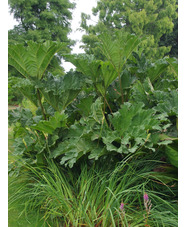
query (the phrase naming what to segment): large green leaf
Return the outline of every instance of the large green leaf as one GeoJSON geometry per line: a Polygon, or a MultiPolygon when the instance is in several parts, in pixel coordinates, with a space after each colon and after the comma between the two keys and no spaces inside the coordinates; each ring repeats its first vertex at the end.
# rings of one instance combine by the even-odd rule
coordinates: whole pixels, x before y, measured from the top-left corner
{"type": "Polygon", "coordinates": [[[33,159],[36,158],[36,153],[38,154],[42,152],[46,147],[46,143],[45,139],[43,135],[38,133],[37,134],[30,130],[27,130],[26,134],[24,136],[16,138],[14,142],[14,149],[15,155],[30,154],[28,155],[33,157],[33,159]]]}
{"type": "Polygon", "coordinates": [[[77,96],[81,90],[68,90],[58,95],[59,94],[54,94],[54,92],[52,91],[45,92],[47,91],[43,89],[40,89],[45,99],[55,110],[60,112],[64,110],[77,96]]]}
{"type": "Polygon", "coordinates": [[[170,116],[178,116],[178,91],[176,90],[172,90],[174,91],[166,92],[162,91],[158,91],[154,92],[154,100],[155,100],[157,104],[158,105],[154,107],[154,109],[161,113],[166,113],[170,116]]]}
{"type": "Polygon", "coordinates": [[[38,82],[38,87],[41,92],[46,100],[55,110],[60,111],[64,110],[77,96],[81,90],[84,84],[84,79],[80,73],[76,72],[70,72],[65,75],[65,76],[57,78],[50,74],[43,80],[39,83],[38,82]]]}
{"type": "Polygon", "coordinates": [[[133,153],[139,149],[143,146],[152,150],[154,150],[154,145],[157,145],[160,140],[159,133],[162,129],[161,122],[165,120],[159,117],[161,116],[155,115],[155,110],[151,109],[147,110],[143,109],[144,105],[143,103],[133,104],[128,103],[124,103],[119,111],[110,116],[110,120],[114,128],[114,132],[107,130],[107,133],[103,137],[103,141],[109,151],[115,151],[119,153],[133,153]]]}
{"type": "Polygon", "coordinates": [[[97,82],[99,74],[100,74],[100,60],[97,60],[93,57],[95,56],[84,54],[75,54],[73,55],[65,55],[65,59],[70,62],[75,66],[76,66],[76,70],[82,73],[86,76],[92,79],[93,82],[97,82]]]}
{"type": "Polygon", "coordinates": [[[161,113],[157,115],[155,109],[144,109],[144,104],[140,103],[136,104],[126,103],[122,105],[119,111],[110,116],[110,121],[113,125],[108,126],[102,110],[103,106],[101,98],[98,98],[92,105],[90,109],[88,110],[89,116],[84,117],[74,123],[63,138],[63,141],[51,152],[51,158],[61,158],[61,164],[69,165],[71,168],[82,156],[86,155],[90,159],[98,159],[102,156],[117,153],[123,154],[133,153],[142,148],[148,149],[154,151],[157,146],[161,143],[162,146],[164,142],[169,143],[173,142],[167,138],[160,138],[160,132],[164,129],[164,124],[167,120],[167,115],[163,117],[161,113]]]}
{"type": "Polygon", "coordinates": [[[82,116],[84,116],[88,117],[90,113],[91,109],[91,105],[93,104],[93,96],[89,96],[85,98],[80,100],[80,103],[77,105],[78,109],[78,110],[82,116]]]}
{"type": "Polygon", "coordinates": [[[141,56],[139,56],[135,51],[133,54],[133,58],[129,60],[127,66],[129,71],[134,75],[141,81],[139,82],[144,82],[144,81],[148,76],[152,83],[159,79],[160,77],[168,67],[170,63],[168,63],[169,59],[169,58],[166,57],[162,59],[159,59],[155,61],[149,60],[151,59],[146,59],[145,55],[141,54],[141,56]]]}
{"type": "Polygon", "coordinates": [[[43,76],[51,60],[56,53],[60,50],[66,46],[64,45],[66,44],[49,41],[44,42],[46,43],[36,43],[32,41],[29,41],[27,47],[24,47],[24,46],[20,44],[14,45],[9,45],[8,53],[9,57],[9,65],[13,66],[19,72],[25,77],[28,78],[37,77],[35,78],[41,79],[43,76]]]}
{"type": "Polygon", "coordinates": [[[109,33],[104,33],[99,36],[100,43],[99,44],[99,48],[101,49],[102,53],[113,66],[118,74],[122,72],[123,67],[127,60],[131,55],[133,51],[137,48],[137,47],[141,42],[143,40],[134,35],[127,34],[122,31],[119,31],[114,34],[114,37],[108,34],[109,33]]]}
{"type": "Polygon", "coordinates": [[[112,64],[109,62],[101,62],[101,73],[104,83],[105,90],[107,89],[112,82],[116,79],[118,75],[112,64]]]}
{"type": "Polygon", "coordinates": [[[178,60],[175,58],[166,58],[166,60],[169,64],[176,77],[177,79],[178,77],[178,60]]]}
{"type": "Polygon", "coordinates": [[[84,155],[85,155],[88,153],[90,153],[90,158],[98,159],[98,158],[101,154],[102,156],[104,151],[103,148],[99,147],[97,143],[90,140],[88,140],[84,138],[80,138],[76,137],[77,138],[72,138],[64,142],[59,144],[58,148],[52,153],[51,157],[55,157],[54,158],[64,154],[64,155],[61,160],[60,164],[70,165],[69,166],[71,169],[75,163],[84,155]]]}
{"type": "Polygon", "coordinates": [[[103,121],[104,117],[102,109],[103,104],[101,100],[101,98],[98,98],[92,105],[89,112],[89,116],[86,118],[82,119],[81,117],[80,122],[76,122],[72,125],[68,131],[68,133],[63,137],[64,141],[61,142],[56,149],[53,150],[51,154],[51,158],[55,158],[59,156],[61,156],[61,164],[69,165],[71,167],[84,155],[89,154],[88,158],[93,159],[97,159],[101,156],[105,154],[107,152],[103,144],[100,144],[98,140],[102,137],[101,136],[102,128],[106,126],[103,121]]]}
{"type": "Polygon", "coordinates": [[[130,132],[130,133],[135,135],[139,130],[149,130],[154,128],[160,129],[159,124],[157,120],[155,121],[152,120],[152,116],[154,115],[155,111],[151,109],[147,110],[143,110],[144,104],[142,103],[135,104],[131,105],[130,103],[126,103],[120,107],[122,108],[117,112],[113,114],[113,117],[111,117],[111,122],[113,125],[115,129],[122,138],[125,134],[125,132],[130,132]]]}
{"type": "Polygon", "coordinates": [[[99,98],[92,104],[91,109],[91,118],[92,116],[94,120],[100,124],[102,124],[103,120],[105,119],[104,114],[102,109],[103,103],[101,99],[102,98],[99,98]]]}
{"type": "Polygon", "coordinates": [[[48,121],[44,121],[44,120],[39,122],[38,124],[31,126],[31,128],[41,131],[45,133],[52,134],[56,128],[66,127],[67,120],[67,116],[63,113],[55,112],[54,116],[49,119],[48,121]]]}
{"type": "Polygon", "coordinates": [[[25,48],[22,44],[18,44],[16,45],[9,45],[8,50],[8,64],[12,66],[25,77],[28,78],[29,78],[30,75],[27,69],[25,64],[25,60],[26,56],[25,56],[27,53],[25,48]]]}
{"type": "Polygon", "coordinates": [[[151,64],[149,68],[148,67],[146,74],[147,72],[147,75],[150,79],[152,83],[159,78],[159,77],[166,69],[169,65],[167,62],[167,61],[164,57],[164,59],[157,60],[156,62],[151,64]]]}
{"type": "Polygon", "coordinates": [[[20,123],[22,127],[31,126],[33,123],[33,116],[32,112],[28,109],[25,109],[20,107],[9,111],[9,122],[10,126],[12,124],[16,124],[17,122],[21,122],[20,123]]]}
{"type": "Polygon", "coordinates": [[[22,94],[27,98],[36,106],[38,105],[38,101],[36,91],[35,86],[32,82],[32,81],[29,80],[24,78],[17,78],[17,82],[13,87],[13,88],[18,89],[19,89],[22,94]]]}
{"type": "Polygon", "coordinates": [[[23,154],[26,150],[26,148],[25,143],[24,143],[22,138],[17,138],[16,140],[15,138],[14,147],[14,153],[15,155],[19,155],[23,154]]]}
{"type": "Polygon", "coordinates": [[[98,91],[104,96],[107,89],[112,82],[117,78],[118,74],[118,73],[113,65],[110,61],[104,62],[99,60],[95,60],[93,56],[91,55],[84,54],[80,54],[78,55],[66,55],[65,58],[76,66],[77,70],[78,71],[82,72],[85,76],[89,77],[94,83],[98,91]]]}
{"type": "Polygon", "coordinates": [[[136,80],[131,90],[131,99],[135,101],[133,102],[143,102],[145,105],[150,107],[152,100],[152,96],[154,92],[154,87],[153,87],[151,82],[148,76],[144,81],[143,83],[138,80],[136,80]]]}

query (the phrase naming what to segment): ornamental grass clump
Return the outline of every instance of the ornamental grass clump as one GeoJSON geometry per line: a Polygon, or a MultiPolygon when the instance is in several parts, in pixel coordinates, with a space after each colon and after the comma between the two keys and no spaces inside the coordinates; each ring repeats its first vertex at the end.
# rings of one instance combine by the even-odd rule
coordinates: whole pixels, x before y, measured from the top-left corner
{"type": "Polygon", "coordinates": [[[98,227],[105,226],[103,227],[118,226],[127,227],[158,226],[177,226],[177,206],[173,200],[171,187],[169,192],[167,187],[162,184],[157,184],[158,177],[156,177],[156,183],[152,177],[150,170],[156,166],[156,162],[134,159],[136,155],[133,155],[133,158],[124,160],[116,166],[108,168],[108,161],[103,165],[98,159],[97,164],[82,162],[80,166],[69,168],[65,168],[52,161],[48,162],[48,168],[42,167],[33,167],[25,163],[25,165],[22,178],[15,178],[10,186],[10,188],[13,192],[9,198],[9,209],[15,208],[19,205],[23,205],[21,214],[26,216],[32,211],[36,211],[47,226],[47,223],[53,223],[49,226],[84,227],[82,226],[98,227]],[[144,187],[148,191],[148,195],[145,194],[143,200],[141,196],[144,191],[144,187]],[[153,205],[152,210],[149,198],[151,198],[153,205]],[[146,213],[144,217],[144,203],[146,208],[146,213]]]}

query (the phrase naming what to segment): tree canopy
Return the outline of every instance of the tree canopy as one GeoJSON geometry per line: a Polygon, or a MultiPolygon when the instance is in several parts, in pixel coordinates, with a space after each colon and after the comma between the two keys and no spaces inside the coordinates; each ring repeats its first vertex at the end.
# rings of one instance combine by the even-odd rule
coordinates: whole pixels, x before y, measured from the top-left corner
{"type": "Polygon", "coordinates": [[[157,57],[155,58],[163,57],[165,54],[170,52],[172,43],[163,42],[164,46],[159,44],[161,38],[173,32],[174,25],[173,20],[176,24],[177,14],[177,1],[175,0],[133,0],[117,0],[113,1],[107,0],[99,0],[96,7],[92,10],[94,15],[99,15],[99,20],[96,26],[92,26],[94,25],[87,26],[87,21],[91,17],[82,13],[82,20],[81,27],[85,30],[87,34],[83,36],[84,47],[87,53],[92,53],[96,54],[97,50],[95,42],[97,41],[96,36],[101,33],[105,30],[109,30],[112,32],[113,30],[122,29],[130,33],[133,33],[139,36],[144,36],[148,37],[143,43],[143,47],[145,47],[145,54],[149,57],[157,57]]]}
{"type": "Polygon", "coordinates": [[[19,23],[19,25],[14,27],[15,28],[9,31],[9,41],[13,40],[18,42],[22,42],[26,40],[31,40],[39,42],[43,42],[47,40],[66,42],[68,46],[71,44],[70,40],[67,36],[70,31],[70,21],[72,18],[72,14],[71,10],[75,6],[68,0],[48,0],[50,1],[44,0],[32,0],[28,1],[24,0],[9,0],[10,12],[13,13],[14,17],[19,23]]]}

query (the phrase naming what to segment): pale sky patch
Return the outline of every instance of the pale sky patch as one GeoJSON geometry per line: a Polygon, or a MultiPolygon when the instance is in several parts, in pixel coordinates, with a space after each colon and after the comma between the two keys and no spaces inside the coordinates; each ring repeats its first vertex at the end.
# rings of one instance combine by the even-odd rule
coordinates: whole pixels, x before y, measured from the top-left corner
{"type": "MultiPolygon", "coordinates": [[[[84,33],[85,35],[85,32],[82,32],[77,29],[80,28],[81,20],[81,13],[91,14],[89,15],[91,15],[91,20],[90,20],[88,25],[92,24],[96,24],[98,20],[98,17],[93,16],[92,13],[92,8],[97,6],[97,0],[85,1],[87,0],[77,0],[73,2],[77,3],[76,4],[76,8],[73,11],[72,17],[73,19],[71,25],[72,31],[69,35],[69,38],[76,41],[76,45],[73,48],[72,53],[75,54],[80,53],[84,53],[84,50],[79,47],[82,45],[81,38],[84,33]]],[[[72,67],[73,69],[75,68],[71,63],[63,61],[63,65],[65,69],[65,71],[69,71],[72,67]]]]}

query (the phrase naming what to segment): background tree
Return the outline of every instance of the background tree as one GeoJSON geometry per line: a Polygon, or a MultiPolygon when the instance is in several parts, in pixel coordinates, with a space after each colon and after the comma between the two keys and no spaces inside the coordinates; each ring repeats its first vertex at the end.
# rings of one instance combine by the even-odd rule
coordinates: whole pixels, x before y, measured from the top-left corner
{"type": "Polygon", "coordinates": [[[65,42],[69,45],[72,45],[71,40],[67,36],[70,31],[70,21],[72,18],[72,13],[70,10],[74,8],[74,4],[67,0],[36,0],[32,0],[28,1],[24,0],[9,0],[10,12],[13,13],[14,17],[19,23],[19,25],[14,27],[15,28],[9,31],[9,39],[14,40],[20,42],[27,40],[40,41],[44,41],[48,40],[65,42]]]}
{"type": "Polygon", "coordinates": [[[178,58],[178,20],[177,18],[173,20],[174,26],[173,32],[172,32],[168,34],[164,34],[160,39],[159,45],[162,46],[166,46],[171,45],[172,47],[169,53],[168,53],[170,57],[174,57],[178,58]]]}
{"type": "Polygon", "coordinates": [[[87,26],[87,21],[91,17],[84,14],[82,14],[82,20],[81,27],[85,30],[87,34],[83,36],[83,41],[85,50],[87,53],[91,53],[98,54],[98,50],[96,46],[96,36],[105,30],[110,30],[110,32],[117,29],[123,29],[130,33],[134,33],[138,36],[145,36],[149,38],[141,44],[145,48],[144,52],[146,56],[156,58],[160,58],[168,54],[171,50],[171,46],[175,46],[175,42],[174,37],[171,43],[167,42],[159,43],[161,39],[165,40],[168,34],[173,34],[174,22],[176,23],[177,15],[177,1],[175,0],[133,0],[117,0],[113,1],[107,0],[99,0],[96,7],[92,9],[94,16],[98,15],[99,19],[98,24],[94,26],[93,25],[87,26]],[[164,35],[164,39],[162,38],[164,35]]]}

